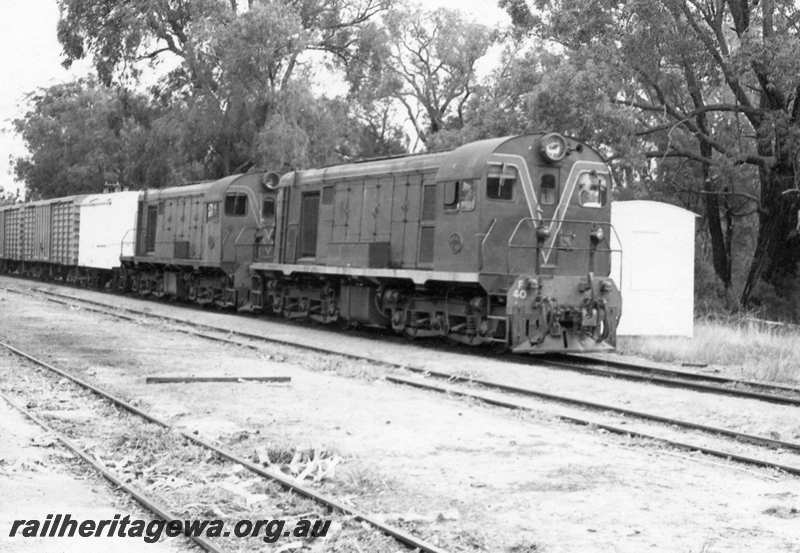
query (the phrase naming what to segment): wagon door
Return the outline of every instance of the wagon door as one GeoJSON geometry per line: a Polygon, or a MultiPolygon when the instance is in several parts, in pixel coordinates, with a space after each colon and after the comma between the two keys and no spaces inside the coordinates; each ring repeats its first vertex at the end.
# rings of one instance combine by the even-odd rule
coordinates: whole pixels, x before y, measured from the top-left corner
{"type": "Polygon", "coordinates": [[[427,268],[432,266],[434,259],[434,250],[437,209],[437,187],[434,181],[433,175],[426,175],[426,182],[423,183],[422,190],[422,202],[419,231],[418,266],[427,268]]]}

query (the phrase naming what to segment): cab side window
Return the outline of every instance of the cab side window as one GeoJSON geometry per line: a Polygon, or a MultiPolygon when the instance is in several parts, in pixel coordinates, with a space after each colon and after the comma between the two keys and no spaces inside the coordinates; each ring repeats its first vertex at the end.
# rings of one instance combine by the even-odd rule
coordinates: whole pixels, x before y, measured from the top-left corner
{"type": "Polygon", "coordinates": [[[469,180],[455,181],[445,183],[444,192],[444,209],[450,211],[472,211],[475,207],[475,185],[473,181],[469,180]]]}
{"type": "Polygon", "coordinates": [[[443,204],[445,209],[453,210],[457,209],[458,202],[459,198],[459,181],[454,181],[445,183],[444,190],[444,195],[443,204]]]}
{"type": "Polygon", "coordinates": [[[225,196],[225,216],[243,216],[247,214],[247,201],[248,199],[246,194],[232,193],[225,196]]]}
{"type": "Polygon", "coordinates": [[[606,204],[609,179],[608,175],[593,171],[581,173],[577,183],[579,192],[579,204],[583,207],[601,208],[606,204]]]}
{"type": "Polygon", "coordinates": [[[219,215],[219,202],[206,202],[206,220],[209,221],[218,219],[219,215]]]}
{"type": "Polygon", "coordinates": [[[512,166],[490,166],[487,177],[487,198],[495,200],[513,200],[513,191],[516,185],[518,176],[517,169],[512,166]]]}

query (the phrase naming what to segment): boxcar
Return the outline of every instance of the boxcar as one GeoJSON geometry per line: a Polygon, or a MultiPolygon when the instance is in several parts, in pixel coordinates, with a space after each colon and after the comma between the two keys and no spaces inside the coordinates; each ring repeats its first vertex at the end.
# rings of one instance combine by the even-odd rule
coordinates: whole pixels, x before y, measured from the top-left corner
{"type": "Polygon", "coordinates": [[[78,266],[84,270],[85,276],[99,284],[119,268],[121,255],[132,255],[136,223],[136,212],[138,204],[139,192],[135,191],[98,194],[83,196],[79,202],[78,266]]]}
{"type": "Polygon", "coordinates": [[[39,278],[66,278],[69,268],[77,266],[79,205],[82,196],[67,197],[13,205],[5,209],[6,270],[24,275],[39,278]]]}
{"type": "Polygon", "coordinates": [[[110,281],[118,265],[124,235],[134,232],[137,191],[105,194],[75,196],[11,205],[0,208],[0,221],[2,228],[0,235],[0,255],[4,271],[31,277],[67,281],[101,287],[110,281]]]}

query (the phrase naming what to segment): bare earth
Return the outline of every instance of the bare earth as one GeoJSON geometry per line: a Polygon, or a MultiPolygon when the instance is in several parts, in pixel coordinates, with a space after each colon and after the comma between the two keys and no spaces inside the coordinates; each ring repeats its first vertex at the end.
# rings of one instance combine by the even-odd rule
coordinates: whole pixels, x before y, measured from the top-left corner
{"type": "MultiPolygon", "coordinates": [[[[741,551],[800,551],[800,479],[683,453],[558,422],[545,410],[525,415],[389,384],[356,363],[317,356],[316,368],[306,357],[294,359],[282,346],[254,351],[201,340],[147,324],[136,324],[0,292],[0,333],[19,346],[84,375],[184,427],[218,439],[247,454],[271,448],[321,447],[342,456],[334,477],[318,485],[360,507],[414,531],[452,551],[565,552],[622,551],[704,552],[741,551]],[[144,376],[188,373],[199,375],[237,374],[290,375],[290,385],[230,383],[145,385],[144,376]]],[[[666,409],[685,404],[688,411],[702,401],[683,392],[560,373],[536,378],[515,367],[488,377],[516,378],[526,385],[534,378],[566,393],[608,394],[598,400],[648,403],[666,409]],[[640,397],[651,390],[656,399],[640,397]]],[[[797,413],[780,406],[746,404],[745,412],[737,411],[734,426],[776,428],[788,440],[797,428],[797,413]]],[[[725,398],[706,396],[706,417],[726,416],[737,408],[725,398]]],[[[81,496],[56,493],[53,499],[34,499],[34,505],[54,511],[57,500],[77,512],[81,496]]],[[[465,370],[461,355],[429,353],[444,370],[465,370]]],[[[5,500],[0,508],[0,535],[7,534],[8,519],[25,517],[5,500]]],[[[22,487],[0,467],[0,486],[22,487]]],[[[218,318],[230,326],[231,316],[199,312],[197,318],[218,318]]],[[[241,324],[256,327],[264,322],[245,318],[241,324]]],[[[486,367],[503,363],[483,360],[471,362],[486,367]]],[[[360,338],[370,349],[390,349],[360,338]]],[[[1,497],[15,497],[10,490],[1,497]]]]}

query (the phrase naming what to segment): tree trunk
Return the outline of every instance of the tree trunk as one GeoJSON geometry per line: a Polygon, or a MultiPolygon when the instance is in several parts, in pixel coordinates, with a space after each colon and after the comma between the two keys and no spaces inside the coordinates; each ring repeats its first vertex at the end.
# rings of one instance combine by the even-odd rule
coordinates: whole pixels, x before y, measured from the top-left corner
{"type": "MultiPolygon", "coordinates": [[[[715,272],[722,283],[727,293],[731,285],[731,271],[729,246],[726,242],[722,227],[720,212],[720,196],[716,194],[703,194],[705,214],[711,240],[713,265],[715,272]]],[[[710,177],[710,168],[708,164],[703,164],[702,168],[703,184],[704,189],[715,191],[716,187],[710,177]]],[[[709,159],[712,157],[712,147],[706,142],[701,140],[700,151],[702,156],[709,159]]]]}
{"type": "Polygon", "coordinates": [[[782,194],[793,181],[794,173],[790,164],[781,164],[769,170],[761,170],[761,191],[762,211],[760,215],[756,246],[742,293],[741,302],[745,307],[749,305],[758,282],[762,280],[779,287],[786,278],[794,277],[797,273],[797,266],[800,259],[800,242],[797,235],[798,198],[796,194],[782,194]]]}
{"type": "Polygon", "coordinates": [[[720,214],[719,196],[715,194],[706,194],[704,199],[705,209],[705,214],[707,221],[709,233],[711,240],[713,265],[715,272],[727,291],[731,285],[731,277],[728,260],[729,256],[726,245],[720,214]]]}

